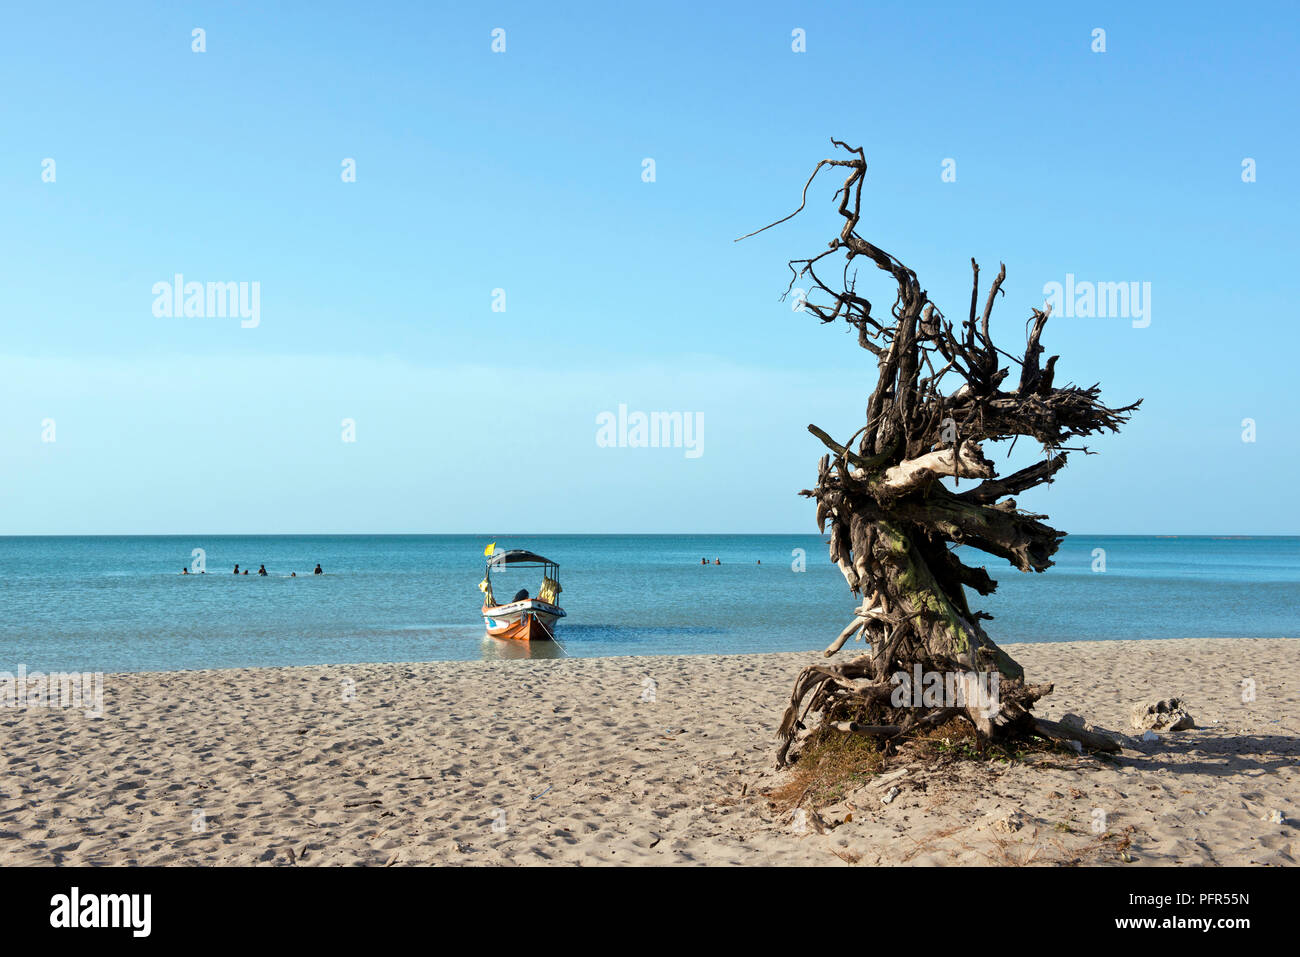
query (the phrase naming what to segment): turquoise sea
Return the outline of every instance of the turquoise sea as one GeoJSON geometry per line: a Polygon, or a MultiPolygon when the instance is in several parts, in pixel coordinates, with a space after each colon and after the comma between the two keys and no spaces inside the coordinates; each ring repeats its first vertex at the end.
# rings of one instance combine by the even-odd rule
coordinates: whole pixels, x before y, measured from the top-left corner
{"type": "MultiPolygon", "coordinates": [[[[479,610],[485,536],[412,536],[0,537],[0,670],[136,671],[383,661],[459,660],[519,655],[524,649],[484,637],[479,610]],[[204,552],[207,574],[181,576],[197,548],[204,552]],[[247,577],[230,574],[235,562],[252,570],[247,577]],[[317,562],[327,574],[311,576],[317,562]],[[264,562],[270,576],[255,575],[264,562]]],[[[855,604],[819,535],[495,536],[499,548],[528,548],[561,563],[562,603],[568,613],[557,632],[564,649],[572,656],[769,652],[820,649],[846,624],[855,604]],[[807,570],[794,571],[802,548],[807,570]]],[[[1057,565],[1042,575],[1024,574],[982,555],[1000,589],[976,604],[996,616],[986,629],[998,642],[1238,636],[1300,637],[1300,538],[1110,537],[1069,536],[1057,554],[1057,565]],[[1097,548],[1104,551],[1105,571],[1094,571],[1097,548]]],[[[535,569],[496,577],[498,594],[537,586],[535,569]]]]}

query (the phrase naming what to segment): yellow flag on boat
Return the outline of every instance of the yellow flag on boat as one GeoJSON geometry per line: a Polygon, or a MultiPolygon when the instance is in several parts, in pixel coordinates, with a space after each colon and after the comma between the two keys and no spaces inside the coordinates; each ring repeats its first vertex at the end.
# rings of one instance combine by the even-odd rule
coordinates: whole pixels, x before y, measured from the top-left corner
{"type": "Polygon", "coordinates": [[[484,553],[485,556],[491,556],[494,554],[496,543],[492,542],[485,548],[484,553]]]}

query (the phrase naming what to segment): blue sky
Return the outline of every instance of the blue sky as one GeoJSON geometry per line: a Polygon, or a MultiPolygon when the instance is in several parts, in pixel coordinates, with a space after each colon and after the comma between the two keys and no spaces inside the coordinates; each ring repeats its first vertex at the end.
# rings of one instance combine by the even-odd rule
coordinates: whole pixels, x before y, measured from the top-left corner
{"type": "Polygon", "coordinates": [[[1022,502],[1074,533],[1300,533],[1291,493],[1298,444],[1293,291],[1297,252],[1296,10],[1288,3],[1139,9],[1126,4],[741,4],[231,4],[66,4],[11,7],[0,32],[0,449],[0,534],[251,532],[802,532],[814,528],[805,499],[822,448],[804,430],[810,421],[843,436],[859,427],[875,366],[840,327],[824,327],[780,302],[788,259],[817,252],[838,229],[827,178],[799,219],[738,244],[731,240],[788,212],[832,135],[866,148],[863,234],[910,264],[950,317],[965,310],[972,255],[990,278],[1001,259],[1009,269],[994,338],[1018,352],[1027,315],[1052,280],[1151,283],[1151,325],[1137,329],[1125,318],[1054,317],[1044,340],[1062,379],[1101,384],[1114,403],[1146,398],[1130,427],[1022,502]],[[597,446],[596,416],[619,407],[702,415],[704,454],[597,446]],[[260,320],[155,316],[153,286],[180,273],[189,281],[260,283],[260,320]],[[192,52],[192,29],[205,30],[206,53],[192,52]],[[1242,182],[1243,159],[1255,160],[1258,181],[1242,182]],[[1241,441],[1244,418],[1256,420],[1256,442],[1241,441]],[[806,52],[791,51],[793,29],[806,31],[806,52]],[[505,29],[505,53],[491,51],[493,29],[505,29]],[[1092,52],[1094,28],[1106,30],[1106,52],[1092,52]],[[354,419],[356,442],[342,442],[342,419],[354,419]],[[356,182],[340,178],[346,158],[356,161],[356,182]],[[493,289],[505,289],[505,312],[493,312],[493,289]]]}

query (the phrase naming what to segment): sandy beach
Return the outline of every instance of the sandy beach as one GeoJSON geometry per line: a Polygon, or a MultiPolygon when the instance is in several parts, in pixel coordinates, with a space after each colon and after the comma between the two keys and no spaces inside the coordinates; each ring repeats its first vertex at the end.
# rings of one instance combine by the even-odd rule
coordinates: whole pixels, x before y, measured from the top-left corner
{"type": "Polygon", "coordinates": [[[382,664],[107,675],[102,718],[57,708],[0,709],[0,863],[141,865],[678,864],[938,864],[1293,865],[1300,856],[1300,644],[1290,639],[1187,639],[1007,646],[1032,677],[1057,685],[1038,710],[1047,719],[1076,711],[1103,727],[1129,733],[1130,707],[1149,698],[1182,695],[1199,726],[1126,748],[1117,759],[1034,754],[1024,763],[969,761],[900,777],[888,805],[872,785],[845,796],[838,827],[804,826],[766,796],[788,773],[774,770],[775,730],[796,673],[820,653],[382,664]],[[1255,680],[1255,701],[1242,702],[1242,679],[1255,680]],[[1105,817],[1105,837],[1093,830],[1099,810],[1105,817]]]}

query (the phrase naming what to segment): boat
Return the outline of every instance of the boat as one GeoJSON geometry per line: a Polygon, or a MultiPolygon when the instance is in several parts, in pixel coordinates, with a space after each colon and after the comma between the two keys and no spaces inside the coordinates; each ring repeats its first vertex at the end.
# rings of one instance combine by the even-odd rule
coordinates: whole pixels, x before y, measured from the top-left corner
{"type": "Polygon", "coordinates": [[[562,590],[558,581],[558,564],[531,551],[520,549],[497,551],[494,542],[484,550],[487,557],[484,579],[478,585],[484,596],[482,612],[487,635],[497,639],[526,642],[554,640],[556,622],[567,615],[558,604],[558,595],[562,590]],[[523,588],[507,602],[498,603],[493,593],[491,574],[495,569],[499,574],[508,568],[541,568],[543,572],[542,584],[534,598],[523,588]]]}

